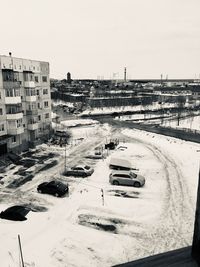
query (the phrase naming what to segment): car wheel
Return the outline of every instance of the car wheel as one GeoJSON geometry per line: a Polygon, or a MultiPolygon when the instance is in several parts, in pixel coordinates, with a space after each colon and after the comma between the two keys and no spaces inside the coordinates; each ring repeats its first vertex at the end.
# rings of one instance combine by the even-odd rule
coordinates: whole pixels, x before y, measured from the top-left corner
{"type": "Polygon", "coordinates": [[[115,180],[113,181],[113,185],[119,185],[119,182],[115,180]]]}
{"type": "Polygon", "coordinates": [[[134,185],[134,187],[140,187],[141,186],[139,182],[135,182],[134,185]]]}

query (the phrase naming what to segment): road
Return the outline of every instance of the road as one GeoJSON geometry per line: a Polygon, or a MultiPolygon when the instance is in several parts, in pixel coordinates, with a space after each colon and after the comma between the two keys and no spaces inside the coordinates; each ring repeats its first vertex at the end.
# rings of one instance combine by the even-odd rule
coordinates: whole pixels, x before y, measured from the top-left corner
{"type": "MultiPolygon", "coordinates": [[[[135,222],[127,217],[129,228],[120,228],[120,223],[117,226],[119,230],[117,235],[109,234],[108,241],[111,242],[115,241],[117,249],[113,253],[112,264],[115,264],[185,246],[190,245],[192,236],[191,225],[193,225],[194,203],[191,197],[183,171],[182,166],[177,163],[174,155],[149,140],[144,140],[139,136],[130,137],[124,134],[121,125],[110,128],[104,128],[100,126],[95,135],[90,137],[69,151],[68,163],[77,163],[82,162],[85,155],[99,145],[105,143],[106,137],[118,138],[138,147],[138,151],[133,151],[133,156],[141,157],[148,154],[148,159],[156,166],[149,170],[149,165],[144,165],[144,170],[148,177],[150,182],[154,183],[154,192],[151,192],[151,187],[144,190],[142,197],[145,205],[152,205],[152,214],[155,213],[156,221],[150,222],[136,218],[139,222],[138,228],[143,230],[139,232],[135,232],[135,222]],[[157,214],[154,206],[158,207],[161,212],[157,214]],[[161,187],[162,193],[158,192],[161,187]]],[[[26,253],[32,250],[37,243],[45,244],[46,247],[43,253],[44,262],[47,263],[47,258],[51,255],[50,251],[54,251],[54,255],[56,255],[61,252],[65,256],[65,247],[59,247],[60,251],[55,247],[62,239],[65,245],[71,233],[67,231],[66,236],[60,233],[59,230],[69,228],[72,233],[77,222],[77,213],[83,205],[88,205],[88,198],[92,203],[94,200],[94,192],[90,190],[92,185],[103,187],[107,193],[113,186],[108,185],[107,178],[102,176],[103,168],[99,176],[97,171],[88,181],[80,179],[74,182],[74,180],[68,180],[72,190],[69,198],[65,199],[57,199],[50,197],[37,194],[35,190],[37,184],[40,181],[60,175],[60,171],[63,167],[64,160],[63,153],[57,166],[38,175],[30,182],[15,190],[9,200],[10,204],[20,198],[24,201],[32,201],[47,207],[49,212],[35,215],[41,221],[34,229],[34,221],[27,221],[23,228],[20,224],[16,224],[16,229],[10,229],[11,224],[7,225],[3,222],[0,233],[1,240],[6,244],[11,246],[10,253],[14,256],[13,236],[17,231],[23,233],[24,244],[26,253]],[[88,190],[87,199],[80,198],[80,190],[88,190]],[[46,245],[45,238],[49,235],[54,236],[46,245]]],[[[103,255],[96,249],[94,244],[93,248],[96,257],[87,254],[81,255],[85,260],[88,256],[93,266],[110,266],[109,251],[106,251],[103,255]]],[[[61,265],[49,262],[49,266],[66,266],[64,262],[65,258],[63,255],[61,265]]],[[[83,246],[83,242],[79,241],[78,243],[70,245],[76,247],[83,246]]],[[[81,241],[84,235],[79,228],[77,230],[81,241]]],[[[0,254],[6,261],[6,250],[0,254]]],[[[92,164],[95,168],[95,161],[90,160],[86,163],[92,164]]],[[[129,212],[134,214],[134,210],[136,201],[129,212]]],[[[76,263],[71,262],[70,266],[76,266],[76,263]]],[[[35,251],[33,255],[39,257],[35,251]]],[[[102,233],[98,231],[97,237],[102,233]]],[[[151,210],[146,211],[151,215],[151,210]]],[[[102,167],[106,164],[101,162],[102,167]]],[[[82,263],[78,266],[85,266],[82,263]]],[[[87,231],[84,227],[83,231],[87,231]]],[[[77,259],[72,259],[76,262],[77,259]]]]}

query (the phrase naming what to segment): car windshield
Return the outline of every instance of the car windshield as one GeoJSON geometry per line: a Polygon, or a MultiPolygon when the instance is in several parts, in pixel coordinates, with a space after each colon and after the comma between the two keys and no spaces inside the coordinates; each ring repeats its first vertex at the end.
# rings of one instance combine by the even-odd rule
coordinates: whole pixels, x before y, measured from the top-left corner
{"type": "Polygon", "coordinates": [[[131,171],[131,175],[133,178],[137,178],[137,174],[136,174],[132,172],[131,171]]]}
{"type": "Polygon", "coordinates": [[[90,169],[90,167],[86,165],[86,166],[83,167],[88,170],[90,169]]]}

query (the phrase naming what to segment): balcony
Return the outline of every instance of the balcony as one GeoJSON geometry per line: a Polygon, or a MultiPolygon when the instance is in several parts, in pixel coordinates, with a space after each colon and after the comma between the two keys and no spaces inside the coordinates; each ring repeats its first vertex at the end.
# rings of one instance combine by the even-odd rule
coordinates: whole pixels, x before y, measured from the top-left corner
{"type": "MultiPolygon", "coordinates": [[[[8,130],[3,130],[5,131],[0,131],[0,137],[5,135],[6,137],[7,131],[8,130]]],[[[1,144],[1,139],[0,142],[1,144]]]]}
{"type": "Polygon", "coordinates": [[[7,121],[8,120],[16,120],[24,118],[23,117],[23,113],[21,112],[17,112],[19,113],[6,114],[7,121]]]}
{"type": "Polygon", "coordinates": [[[29,102],[36,102],[37,100],[37,96],[35,95],[31,95],[33,96],[26,96],[26,101],[29,102]]]}
{"type": "Polygon", "coordinates": [[[13,97],[5,97],[5,104],[21,104],[21,96],[15,96],[13,97]]]}
{"type": "Polygon", "coordinates": [[[36,121],[35,123],[31,123],[27,124],[27,129],[30,130],[34,130],[38,129],[38,124],[36,121]]]}
{"type": "Polygon", "coordinates": [[[35,82],[33,81],[25,81],[24,83],[24,87],[27,88],[35,88],[35,82]]]}
{"type": "Polygon", "coordinates": [[[21,82],[19,81],[4,81],[3,84],[3,88],[6,89],[15,89],[20,88],[21,84],[21,82]]]}
{"type": "Polygon", "coordinates": [[[15,128],[9,128],[7,129],[7,133],[11,135],[18,135],[24,133],[24,129],[22,125],[21,127],[15,128]]]}
{"type": "Polygon", "coordinates": [[[38,115],[38,110],[36,109],[32,110],[26,110],[26,115],[32,115],[30,116],[38,115]]]}

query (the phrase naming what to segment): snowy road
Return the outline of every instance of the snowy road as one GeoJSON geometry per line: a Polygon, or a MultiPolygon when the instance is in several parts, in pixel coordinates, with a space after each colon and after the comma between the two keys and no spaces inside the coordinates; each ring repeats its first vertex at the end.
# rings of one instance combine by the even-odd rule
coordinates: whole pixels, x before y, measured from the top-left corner
{"type": "MultiPolygon", "coordinates": [[[[0,221],[0,237],[2,246],[0,254],[4,266],[17,266],[18,261],[17,234],[21,233],[25,260],[28,266],[53,266],[59,267],[68,266],[109,266],[172,249],[190,245],[192,240],[194,211],[195,207],[199,158],[199,145],[140,131],[115,129],[110,133],[110,127],[104,127],[99,128],[86,140],[70,150],[68,163],[86,162],[95,165],[95,173],[87,179],[76,179],[59,177],[68,181],[71,187],[70,197],[58,199],[50,196],[36,194],[35,187],[38,182],[59,174],[64,162],[63,153],[57,166],[38,175],[33,180],[15,191],[9,202],[15,204],[18,197],[48,208],[47,212],[30,213],[26,222],[18,222],[0,221]],[[108,180],[109,171],[108,164],[110,157],[115,154],[129,157],[139,170],[142,175],[146,177],[146,185],[142,188],[135,188],[109,185],[108,180]],[[93,160],[84,159],[84,156],[96,146],[102,144],[108,136],[125,140],[127,147],[126,151],[110,152],[106,160],[101,160],[97,163],[93,160]],[[103,189],[105,200],[104,206],[101,195],[101,189],[103,189]]],[[[1,207],[7,206],[5,200],[1,207]]]]}

